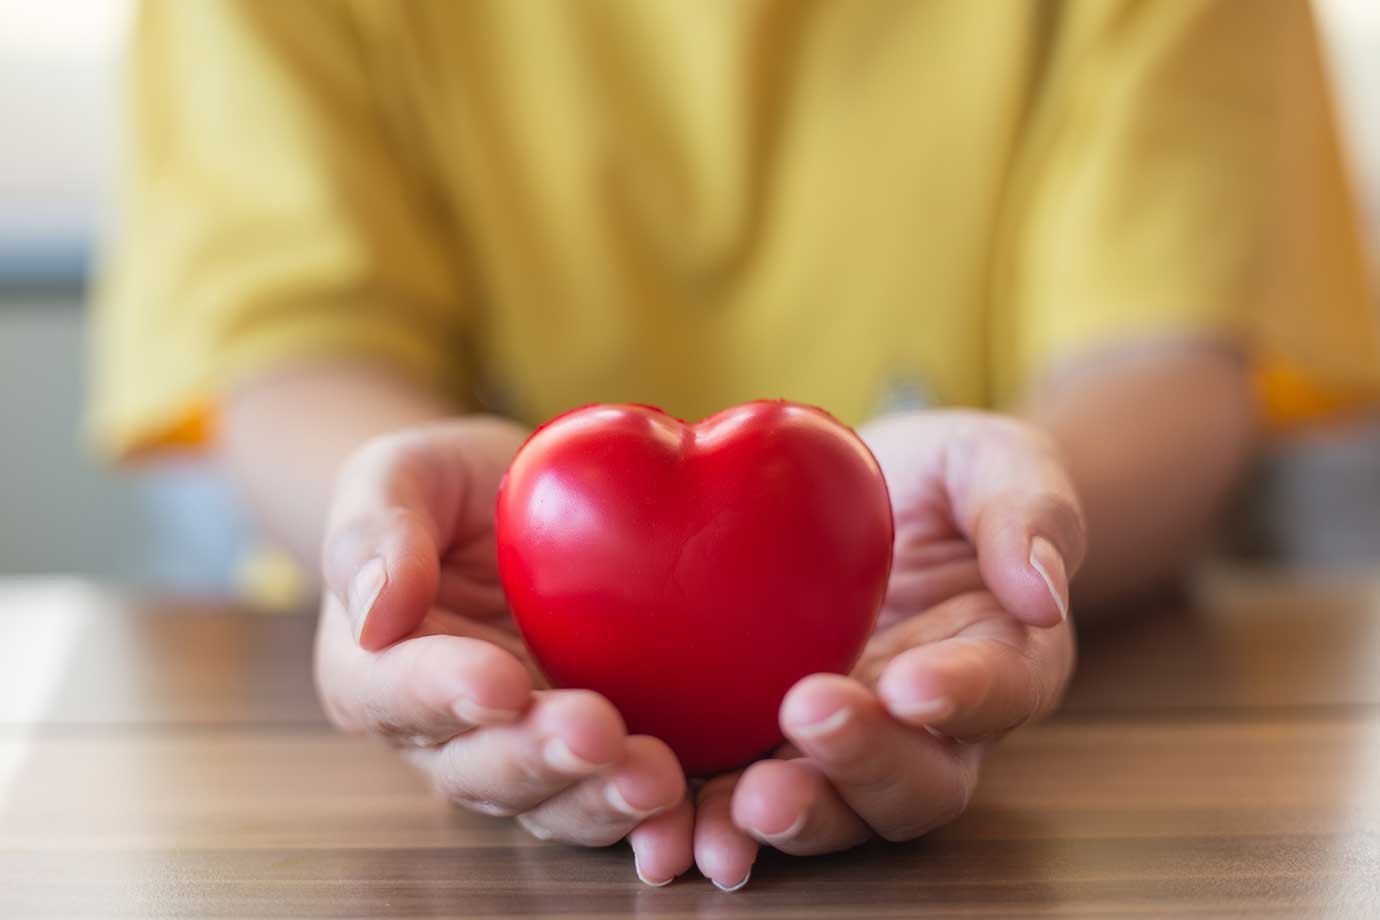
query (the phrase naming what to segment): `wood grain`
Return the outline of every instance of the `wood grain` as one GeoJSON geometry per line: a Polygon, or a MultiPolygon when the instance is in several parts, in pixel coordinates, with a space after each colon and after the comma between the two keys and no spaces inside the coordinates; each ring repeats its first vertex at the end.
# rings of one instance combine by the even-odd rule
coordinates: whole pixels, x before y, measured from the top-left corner
{"type": "Polygon", "coordinates": [[[255,616],[214,604],[122,598],[69,582],[0,587],[0,917],[599,917],[1222,916],[1377,916],[1380,910],[1380,584],[1237,576],[1212,582],[1198,607],[1148,611],[1133,624],[1099,631],[1084,642],[1082,668],[1064,712],[1007,740],[988,761],[980,794],[964,819],[912,845],[869,845],[849,853],[806,860],[763,855],[746,890],[725,895],[693,875],[660,890],[638,884],[626,849],[584,850],[536,843],[505,823],[448,810],[385,747],[330,732],[314,706],[307,667],[312,631],[310,619],[255,616]],[[37,672],[23,650],[52,656],[58,675],[43,695],[17,681],[37,672]]]}

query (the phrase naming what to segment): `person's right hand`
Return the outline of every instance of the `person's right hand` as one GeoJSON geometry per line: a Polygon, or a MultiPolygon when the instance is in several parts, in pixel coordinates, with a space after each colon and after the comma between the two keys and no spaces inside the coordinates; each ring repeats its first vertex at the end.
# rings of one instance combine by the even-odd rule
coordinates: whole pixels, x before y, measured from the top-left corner
{"type": "Polygon", "coordinates": [[[323,547],[326,590],[316,643],[316,681],[326,713],[342,729],[384,737],[421,769],[448,800],[485,814],[511,816],[536,837],[599,846],[629,838],[640,878],[661,885],[690,868],[693,815],[682,769],[667,744],[647,736],[629,736],[618,712],[606,699],[590,691],[546,689],[508,614],[496,567],[494,516],[498,484],[526,433],[511,423],[493,418],[469,417],[412,429],[369,442],[346,462],[339,477],[323,547]]]}

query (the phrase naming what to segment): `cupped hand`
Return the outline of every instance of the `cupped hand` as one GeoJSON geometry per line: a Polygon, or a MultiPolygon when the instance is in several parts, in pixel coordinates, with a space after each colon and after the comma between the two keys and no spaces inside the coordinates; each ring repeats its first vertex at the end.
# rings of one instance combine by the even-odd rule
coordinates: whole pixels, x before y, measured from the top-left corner
{"type": "Polygon", "coordinates": [[[485,814],[511,816],[536,837],[597,846],[629,838],[641,878],[656,885],[690,868],[693,817],[680,764],[663,741],[629,734],[613,705],[592,691],[547,689],[509,618],[497,574],[493,511],[500,480],[525,435],[519,427],[499,419],[470,417],[412,429],[369,442],[345,463],[339,477],[322,552],[326,587],[315,650],[318,693],[331,720],[348,731],[379,735],[400,749],[450,801],[485,814]]]}
{"type": "Polygon", "coordinates": [[[975,788],[980,762],[991,741],[1055,707],[1072,672],[1076,652],[1068,615],[1069,582],[1085,555],[1084,524],[1075,492],[1048,437],[1011,419],[975,412],[928,412],[889,417],[860,430],[886,474],[897,524],[895,554],[888,594],[877,631],[851,675],[810,675],[790,690],[779,711],[786,743],[774,757],[708,781],[697,793],[694,857],[703,874],[730,891],[746,883],[760,844],[801,856],[845,849],[873,837],[909,840],[962,814],[975,788]]]}

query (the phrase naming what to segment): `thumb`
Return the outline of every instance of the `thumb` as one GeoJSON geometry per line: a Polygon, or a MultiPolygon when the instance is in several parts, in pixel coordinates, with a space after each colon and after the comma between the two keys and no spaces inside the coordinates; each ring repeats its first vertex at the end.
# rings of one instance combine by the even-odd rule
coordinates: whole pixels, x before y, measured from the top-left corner
{"type": "Polygon", "coordinates": [[[1024,424],[988,416],[977,416],[948,441],[944,483],[959,527],[976,548],[982,579],[1008,612],[1032,626],[1053,626],[1068,618],[1069,584],[1084,559],[1086,548],[1085,522],[1077,495],[1049,436],[1024,424]]]}
{"type": "Polygon", "coordinates": [[[423,438],[413,432],[372,440],[348,460],[339,474],[322,551],[322,567],[327,589],[348,617],[357,643],[368,650],[381,649],[413,631],[435,603],[439,582],[441,547],[445,541],[438,518],[438,502],[446,488],[441,480],[445,473],[432,459],[423,438]]]}
{"type": "Polygon", "coordinates": [[[978,550],[978,565],[984,582],[1008,611],[1031,626],[1054,626],[1068,618],[1070,606],[1070,583],[1083,557],[1082,525],[1073,505],[1054,500],[1007,495],[998,497],[981,513],[973,538],[978,550]]]}

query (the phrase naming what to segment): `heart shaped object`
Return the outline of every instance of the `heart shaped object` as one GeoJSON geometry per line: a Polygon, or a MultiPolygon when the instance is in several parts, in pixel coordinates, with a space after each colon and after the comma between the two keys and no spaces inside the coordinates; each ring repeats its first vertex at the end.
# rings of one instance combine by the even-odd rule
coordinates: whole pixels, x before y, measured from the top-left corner
{"type": "Polygon", "coordinates": [[[541,668],[556,686],[589,688],[611,699],[632,731],[666,740],[691,776],[739,766],[781,742],[777,710],[787,690],[812,672],[847,672],[860,654],[884,599],[895,531],[886,486],[876,460],[856,434],[820,409],[779,401],[756,401],[726,410],[692,426],[646,405],[595,405],[558,416],[537,431],[518,453],[499,492],[496,523],[500,576],[518,626],[541,668]]]}

